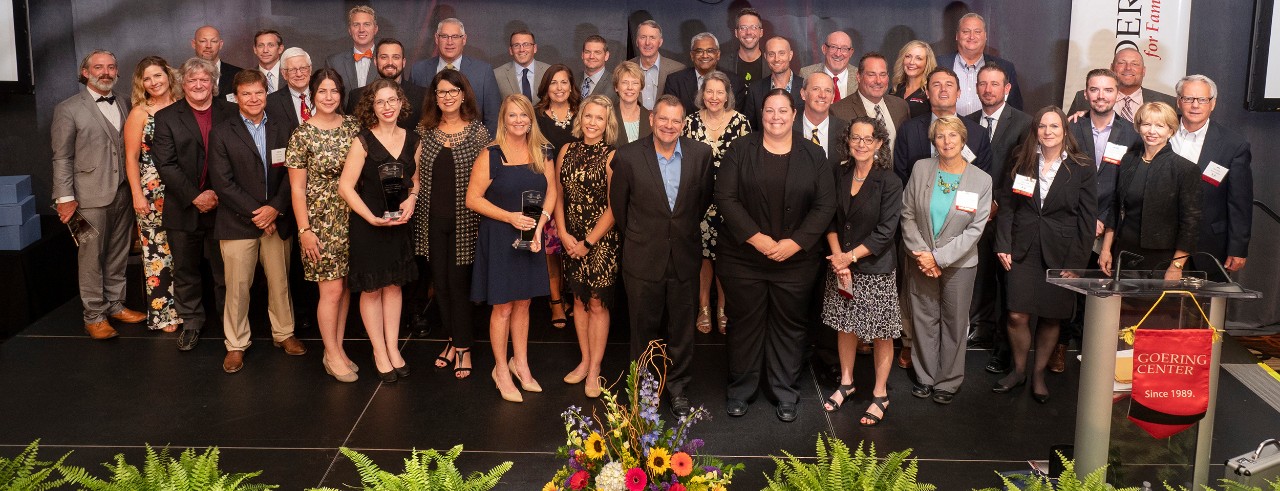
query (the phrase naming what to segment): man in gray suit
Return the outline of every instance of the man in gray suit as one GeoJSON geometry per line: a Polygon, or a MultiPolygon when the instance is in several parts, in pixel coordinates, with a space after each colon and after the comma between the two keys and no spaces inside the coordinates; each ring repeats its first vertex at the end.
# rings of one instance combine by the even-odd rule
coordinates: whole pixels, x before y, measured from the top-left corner
{"type": "Polygon", "coordinates": [[[607,69],[606,64],[610,58],[610,54],[607,41],[601,36],[592,34],[584,41],[581,56],[584,68],[583,73],[583,81],[580,90],[583,99],[591,95],[604,95],[608,97],[616,97],[611,70],[607,69]]]}
{"type": "Polygon", "coordinates": [[[851,37],[843,31],[834,31],[828,35],[820,49],[824,57],[823,62],[803,67],[799,72],[801,79],[807,79],[808,75],[820,71],[825,73],[833,78],[834,88],[834,97],[833,102],[838,102],[851,93],[857,87],[850,81],[857,73],[850,73],[849,62],[854,54],[851,37]]]}
{"type": "Polygon", "coordinates": [[[655,20],[646,20],[637,27],[636,34],[636,46],[640,54],[629,61],[637,63],[641,69],[644,76],[644,86],[641,92],[640,102],[642,106],[651,111],[657,98],[666,93],[665,88],[666,80],[669,75],[684,69],[686,65],[661,55],[659,51],[663,43],[661,28],[655,20]]]}
{"type": "Polygon", "coordinates": [[[108,323],[107,317],[126,323],[137,323],[146,319],[145,314],[125,308],[126,265],[133,226],[132,201],[124,170],[124,155],[121,129],[129,109],[128,99],[112,94],[118,73],[115,55],[106,50],[95,50],[82,60],[79,80],[86,88],[56,105],[51,126],[53,195],[59,219],[65,224],[78,214],[98,231],[97,236],[80,241],[77,253],[79,286],[86,332],[94,339],[107,339],[119,335],[108,323]]]}
{"type": "Polygon", "coordinates": [[[512,94],[523,94],[535,105],[538,101],[538,87],[549,64],[533,59],[537,52],[536,40],[532,32],[522,29],[514,32],[510,35],[508,51],[512,58],[512,62],[503,64],[493,70],[500,94],[503,99],[512,94]]]}
{"type": "Polygon", "coordinates": [[[821,72],[816,72],[805,78],[801,92],[804,103],[803,111],[794,123],[794,130],[803,137],[820,146],[828,158],[841,158],[848,153],[847,148],[838,143],[833,147],[832,142],[840,142],[842,133],[847,129],[848,123],[830,113],[831,102],[834,94],[832,78],[821,72]]]}
{"type": "Polygon", "coordinates": [[[353,42],[353,51],[343,51],[330,55],[326,61],[326,66],[335,69],[342,77],[347,93],[364,86],[377,78],[377,69],[373,50],[378,28],[375,11],[371,7],[360,5],[350,9],[347,14],[348,30],[353,42]]]}
{"type": "MultiPolygon", "coordinates": [[[[1142,87],[1145,74],[1145,62],[1143,56],[1136,48],[1126,45],[1114,54],[1110,69],[1116,75],[1119,82],[1115,103],[1115,113],[1132,122],[1134,113],[1144,102],[1165,102],[1176,110],[1180,110],[1176,100],[1172,95],[1142,87]]],[[[1068,111],[1073,119],[1090,109],[1092,98],[1082,90],[1076,93],[1068,111]]]]}

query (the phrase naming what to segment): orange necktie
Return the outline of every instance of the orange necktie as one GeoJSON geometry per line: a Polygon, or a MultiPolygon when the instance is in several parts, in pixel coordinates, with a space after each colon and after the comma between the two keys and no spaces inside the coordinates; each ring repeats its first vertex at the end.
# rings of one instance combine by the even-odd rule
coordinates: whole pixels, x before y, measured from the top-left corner
{"type": "Polygon", "coordinates": [[[368,58],[372,59],[373,55],[371,50],[365,50],[364,52],[358,53],[353,53],[353,59],[357,62],[364,58],[368,58]]]}

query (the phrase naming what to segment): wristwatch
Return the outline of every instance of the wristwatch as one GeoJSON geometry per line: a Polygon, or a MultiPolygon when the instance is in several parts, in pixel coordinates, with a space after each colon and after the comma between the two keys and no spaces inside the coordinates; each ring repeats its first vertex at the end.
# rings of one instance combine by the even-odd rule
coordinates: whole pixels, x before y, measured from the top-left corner
{"type": "Polygon", "coordinates": [[[1180,270],[1184,268],[1184,263],[1175,261],[1171,263],[1174,267],[1180,270]]]}
{"type": "Polygon", "coordinates": [[[594,245],[589,239],[585,239],[584,237],[583,243],[589,248],[593,247],[594,245]]]}

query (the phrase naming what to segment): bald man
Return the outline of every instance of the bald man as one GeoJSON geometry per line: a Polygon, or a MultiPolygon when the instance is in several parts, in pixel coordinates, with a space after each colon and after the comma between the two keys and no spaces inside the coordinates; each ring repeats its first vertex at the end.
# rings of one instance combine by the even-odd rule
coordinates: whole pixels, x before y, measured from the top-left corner
{"type": "Polygon", "coordinates": [[[838,102],[856,89],[856,82],[850,80],[856,76],[856,70],[849,70],[849,63],[854,54],[851,37],[843,31],[834,31],[828,35],[820,49],[824,57],[823,62],[804,67],[799,71],[801,79],[807,79],[810,74],[820,71],[832,77],[834,86],[834,97],[833,102],[838,102]]]}
{"type": "MultiPolygon", "coordinates": [[[[1132,121],[1134,112],[1145,102],[1165,102],[1177,110],[1181,110],[1177,100],[1171,95],[1143,87],[1143,82],[1145,75],[1145,61],[1143,55],[1131,46],[1126,46],[1115,53],[1110,68],[1118,76],[1118,82],[1114,112],[1127,120],[1132,121]]],[[[1090,103],[1082,89],[1076,93],[1067,114],[1074,114],[1090,110],[1090,103]]]]}
{"type": "Polygon", "coordinates": [[[205,25],[196,30],[191,43],[195,56],[211,62],[217,69],[215,76],[219,83],[215,86],[215,95],[225,95],[228,101],[234,102],[234,93],[233,82],[234,76],[243,69],[220,60],[220,53],[224,44],[219,31],[213,26],[205,25]]]}

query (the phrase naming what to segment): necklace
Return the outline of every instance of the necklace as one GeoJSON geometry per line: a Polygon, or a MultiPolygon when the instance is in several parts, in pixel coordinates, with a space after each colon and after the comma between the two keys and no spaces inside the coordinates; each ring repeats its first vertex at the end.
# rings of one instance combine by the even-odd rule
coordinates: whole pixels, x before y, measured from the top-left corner
{"type": "Polygon", "coordinates": [[[458,145],[464,141],[466,132],[465,129],[456,133],[447,133],[438,127],[432,130],[432,137],[443,145],[451,148],[458,145]]]}
{"type": "Polygon", "coordinates": [[[949,194],[952,192],[957,190],[959,185],[959,178],[953,183],[947,181],[939,170],[938,179],[938,184],[944,194],[949,194]]]}
{"type": "Polygon", "coordinates": [[[552,119],[555,125],[556,126],[562,129],[568,128],[572,121],[572,111],[567,109],[566,113],[566,117],[563,121],[557,116],[554,108],[549,108],[548,111],[549,115],[552,119]]]}

